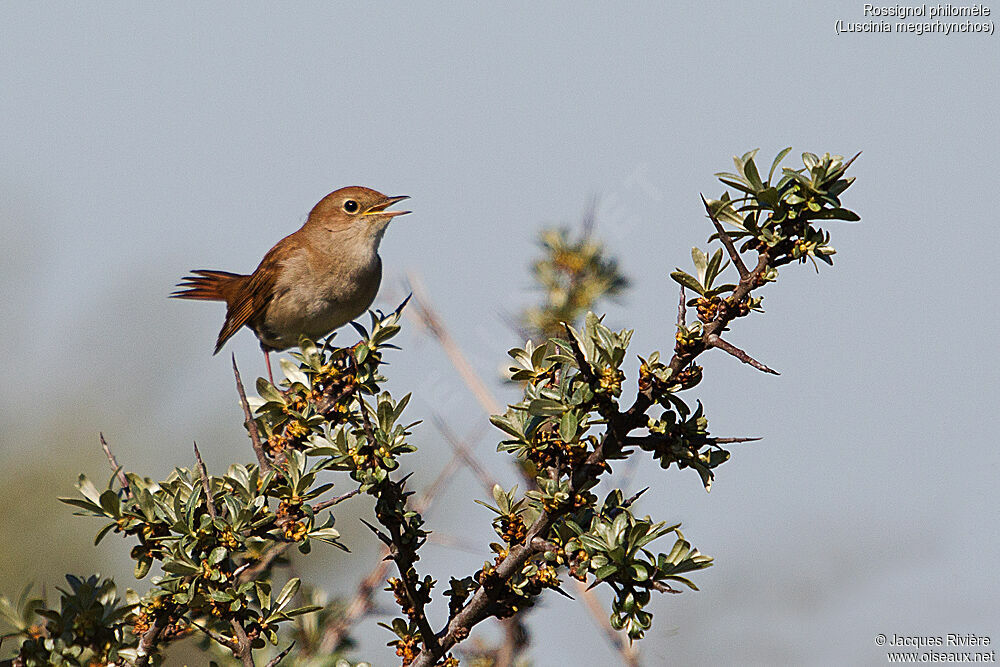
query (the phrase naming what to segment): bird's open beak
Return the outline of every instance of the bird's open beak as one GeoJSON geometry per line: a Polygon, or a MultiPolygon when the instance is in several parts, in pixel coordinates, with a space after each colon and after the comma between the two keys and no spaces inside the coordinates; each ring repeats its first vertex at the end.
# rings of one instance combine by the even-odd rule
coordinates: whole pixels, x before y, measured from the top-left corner
{"type": "Polygon", "coordinates": [[[386,208],[396,203],[409,198],[408,196],[396,196],[392,197],[388,197],[383,201],[376,204],[364,211],[363,215],[380,215],[384,217],[391,217],[408,214],[412,211],[387,211],[386,208]]]}

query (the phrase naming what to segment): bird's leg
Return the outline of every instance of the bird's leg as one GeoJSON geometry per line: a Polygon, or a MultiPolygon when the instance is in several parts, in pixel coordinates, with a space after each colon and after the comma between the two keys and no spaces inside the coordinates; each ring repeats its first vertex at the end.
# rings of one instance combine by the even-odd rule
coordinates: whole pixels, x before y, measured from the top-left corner
{"type": "Polygon", "coordinates": [[[269,350],[263,348],[268,375],[269,380],[272,385],[274,385],[274,382],[271,365],[270,363],[269,350]]]}

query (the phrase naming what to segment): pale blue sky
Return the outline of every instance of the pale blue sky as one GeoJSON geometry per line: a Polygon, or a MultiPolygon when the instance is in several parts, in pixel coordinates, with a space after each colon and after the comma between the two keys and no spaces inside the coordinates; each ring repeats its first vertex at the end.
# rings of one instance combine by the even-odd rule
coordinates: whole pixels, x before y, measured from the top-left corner
{"type": "MultiPolygon", "coordinates": [[[[0,325],[7,382],[0,386],[0,489],[18,479],[33,484],[29,507],[9,505],[0,554],[0,593],[13,594],[26,567],[50,582],[71,562],[129,579],[126,544],[109,538],[96,552],[88,544],[97,525],[70,518],[50,497],[70,492],[77,469],[105,477],[95,434],[105,431],[125,466],[159,476],[190,461],[190,441],[197,439],[211,467],[247,456],[227,358],[235,350],[247,375],[263,372],[255,340],[244,331],[217,357],[210,356],[223,308],[165,299],[178,277],[198,266],[246,272],[329,191],[351,183],[411,196],[413,214],[392,224],[381,249],[387,272],[380,305],[394,306],[404,271],[416,271],[476,368],[491,379],[516,340],[502,319],[531,300],[527,268],[535,231],[543,223],[575,221],[594,195],[601,201],[597,228],[634,282],[626,300],[608,308],[611,323],[635,328],[633,353],[670,348],[676,291],[666,275],[709,235],[698,194],[719,194],[711,173],[731,168],[730,156],[753,148],[864,154],[853,169],[859,181],[844,197],[864,222],[831,226],[837,266],[816,276],[810,267],[788,267],[765,295],[766,316],[739,322],[730,337],[784,375],[765,377],[727,357],[710,354],[700,395],[718,435],[764,435],[764,442],[739,446],[707,496],[693,473],[643,465],[633,485],[652,487],[639,510],[685,524],[686,535],[718,564],[696,578],[703,591],[656,600],[654,626],[642,648],[649,664],[880,664],[875,634],[977,633],[1000,641],[997,505],[997,388],[996,191],[998,38],[972,35],[835,35],[835,20],[863,20],[861,3],[702,3],[451,5],[307,3],[36,3],[7,4],[0,32],[0,217],[7,260],[0,266],[0,325]],[[46,516],[30,548],[11,542],[40,511],[46,516]],[[61,538],[72,557],[54,552],[61,538]]],[[[445,410],[499,477],[514,482],[492,432],[440,351],[411,324],[393,358],[391,389],[418,392],[408,411],[416,419],[445,410]]],[[[610,664],[614,657],[578,605],[550,595],[535,616],[535,664],[610,664]]],[[[440,579],[474,571],[487,556],[489,515],[460,486],[428,519],[445,534],[458,512],[479,555],[430,546],[421,565],[440,579]]],[[[339,520],[356,553],[303,567],[336,590],[364,573],[375,546],[352,515],[339,520]]],[[[417,431],[424,482],[450,455],[429,423],[417,431]]],[[[360,654],[382,665],[392,656],[373,620],[364,627],[360,654]]]]}

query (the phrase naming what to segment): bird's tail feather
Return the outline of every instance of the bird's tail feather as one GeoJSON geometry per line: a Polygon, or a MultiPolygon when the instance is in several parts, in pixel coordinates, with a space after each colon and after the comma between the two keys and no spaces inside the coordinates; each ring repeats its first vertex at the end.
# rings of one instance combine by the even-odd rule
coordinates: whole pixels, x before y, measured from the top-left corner
{"type": "Polygon", "coordinates": [[[191,275],[185,277],[177,284],[178,290],[170,294],[170,298],[179,298],[200,300],[223,301],[229,303],[247,277],[245,275],[213,270],[193,270],[191,275]]]}

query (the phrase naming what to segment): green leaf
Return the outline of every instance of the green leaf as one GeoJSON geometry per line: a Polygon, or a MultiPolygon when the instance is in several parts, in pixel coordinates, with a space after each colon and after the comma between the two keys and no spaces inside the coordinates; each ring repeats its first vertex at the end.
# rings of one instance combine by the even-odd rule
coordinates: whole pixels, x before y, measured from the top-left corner
{"type": "Polygon", "coordinates": [[[151,567],[152,561],[153,559],[148,555],[145,554],[137,560],[134,569],[134,575],[136,579],[143,579],[148,573],[151,567]]]}
{"type": "Polygon", "coordinates": [[[281,404],[285,403],[283,396],[277,389],[264,378],[258,378],[256,384],[256,388],[259,395],[267,401],[281,404]]]}
{"type": "Polygon", "coordinates": [[[561,415],[566,407],[563,404],[557,401],[550,399],[536,399],[531,401],[528,407],[528,414],[535,416],[554,416],[561,415]]]}
{"type": "Polygon", "coordinates": [[[573,442],[576,437],[578,422],[576,413],[572,411],[567,411],[562,416],[559,427],[559,432],[561,439],[567,442],[573,442]]]}
{"type": "Polygon", "coordinates": [[[792,149],[793,147],[789,146],[778,153],[773,162],[768,175],[768,183],[770,183],[774,173],[782,160],[783,160],[792,149]]]}
{"type": "Polygon", "coordinates": [[[111,530],[116,527],[116,523],[110,523],[100,530],[95,537],[94,544],[96,547],[108,533],[111,530]]]}
{"type": "Polygon", "coordinates": [[[60,502],[80,508],[99,515],[103,516],[104,512],[102,507],[90,501],[76,498],[57,498],[60,502]]]}
{"type": "Polygon", "coordinates": [[[76,486],[82,495],[95,504],[100,505],[100,493],[84,474],[80,474],[76,486]]]}
{"type": "Polygon", "coordinates": [[[308,534],[309,538],[324,540],[322,541],[334,540],[340,537],[340,533],[336,529],[327,527],[315,530],[308,534]]]}
{"type": "Polygon", "coordinates": [[[108,489],[101,494],[99,499],[101,507],[104,509],[107,514],[117,518],[121,514],[120,504],[120,500],[117,494],[112,490],[108,489]]]}
{"type": "Polygon", "coordinates": [[[679,269],[678,269],[670,274],[671,278],[679,284],[692,290],[698,294],[703,295],[705,291],[705,289],[694,277],[679,269]]]}
{"type": "Polygon", "coordinates": [[[296,577],[291,579],[285,584],[275,601],[275,610],[279,611],[285,607],[291,599],[298,591],[301,584],[300,579],[296,577]]]}
{"type": "Polygon", "coordinates": [[[860,216],[854,212],[843,208],[835,208],[831,209],[824,209],[811,216],[813,219],[833,219],[854,222],[860,221],[860,216]]]}
{"type": "Polygon", "coordinates": [[[697,247],[692,247],[691,254],[693,262],[697,271],[699,282],[705,285],[705,279],[708,263],[706,254],[697,247]]]}
{"type": "Polygon", "coordinates": [[[762,190],[764,186],[753,159],[752,157],[745,163],[744,172],[749,182],[756,192],[762,190]]]}
{"type": "Polygon", "coordinates": [[[199,574],[201,572],[200,568],[194,566],[188,563],[181,561],[172,560],[163,562],[162,568],[164,571],[176,574],[187,575],[199,574]]]}
{"type": "Polygon", "coordinates": [[[310,387],[310,383],[307,375],[299,369],[299,367],[290,360],[286,358],[281,358],[279,361],[284,375],[293,383],[300,383],[306,387],[310,387]]]}

